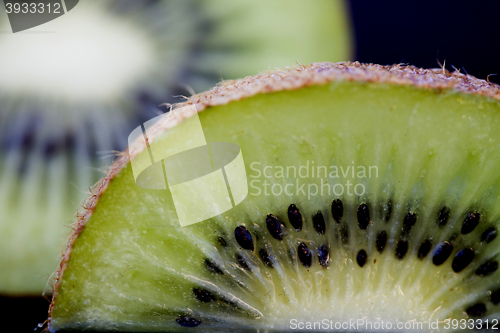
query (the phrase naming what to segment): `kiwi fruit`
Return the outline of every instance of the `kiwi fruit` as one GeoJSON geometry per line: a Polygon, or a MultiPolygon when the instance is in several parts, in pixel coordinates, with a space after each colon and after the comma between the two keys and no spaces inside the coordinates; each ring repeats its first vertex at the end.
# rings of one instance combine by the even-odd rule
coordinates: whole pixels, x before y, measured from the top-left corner
{"type": "MultiPolygon", "coordinates": [[[[435,331],[461,328],[452,322],[490,329],[500,318],[500,286],[498,232],[500,215],[499,136],[500,87],[461,73],[399,65],[385,66],[355,63],[316,63],[222,83],[209,91],[192,97],[146,129],[147,145],[138,139],[95,186],[79,217],[56,276],[48,326],[50,332],[63,330],[136,331],[285,331],[302,328],[345,330],[345,323],[364,321],[357,329],[369,331],[377,328],[435,331]],[[227,211],[197,223],[181,227],[171,189],[156,190],[139,187],[132,166],[154,147],[159,151],[173,149],[164,138],[194,118],[199,119],[207,143],[228,142],[239,145],[244,161],[248,191],[246,198],[227,211]]],[[[199,202],[192,202],[192,209],[197,209],[199,202]]]]}
{"type": "Polygon", "coordinates": [[[98,180],[111,163],[115,152],[126,148],[128,134],[137,126],[167,109],[157,107],[162,102],[173,103],[184,99],[179,95],[190,95],[188,86],[197,91],[208,89],[222,78],[229,79],[254,74],[267,69],[270,63],[280,66],[294,66],[296,61],[307,62],[317,59],[340,61],[350,59],[349,28],[343,3],[339,1],[317,1],[313,4],[295,1],[276,1],[272,7],[265,1],[185,1],[90,0],[82,1],[64,16],[28,31],[12,34],[5,11],[1,11],[0,26],[5,33],[0,34],[0,172],[2,176],[0,191],[0,294],[19,295],[40,295],[45,288],[47,280],[56,267],[76,211],[83,200],[89,195],[88,188],[98,180]]]}

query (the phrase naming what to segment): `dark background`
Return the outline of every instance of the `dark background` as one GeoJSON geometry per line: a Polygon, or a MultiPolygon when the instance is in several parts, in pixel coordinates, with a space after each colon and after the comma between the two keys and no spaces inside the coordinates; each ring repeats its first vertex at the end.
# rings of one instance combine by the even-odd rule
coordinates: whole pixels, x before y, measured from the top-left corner
{"type": "MultiPolygon", "coordinates": [[[[500,73],[500,28],[499,24],[500,10],[500,1],[459,2],[433,2],[429,1],[393,2],[369,1],[352,0],[348,2],[355,39],[355,61],[385,64],[406,63],[420,67],[433,68],[439,67],[438,60],[443,64],[446,59],[446,69],[453,70],[453,66],[467,73],[485,80],[489,74],[500,73]]],[[[43,298],[16,298],[0,297],[0,308],[3,330],[11,323],[17,332],[33,332],[38,323],[42,323],[46,320],[49,302],[43,298]]],[[[500,76],[490,76],[490,81],[500,83],[500,76]]]]}
{"type": "MultiPolygon", "coordinates": [[[[438,68],[437,59],[443,64],[446,59],[446,69],[453,71],[453,67],[484,80],[490,74],[500,73],[500,1],[424,1],[369,1],[351,0],[349,3],[356,41],[356,61],[384,64],[405,63],[419,67],[438,68]]],[[[500,83],[500,76],[490,76],[490,82],[500,83]]]]}

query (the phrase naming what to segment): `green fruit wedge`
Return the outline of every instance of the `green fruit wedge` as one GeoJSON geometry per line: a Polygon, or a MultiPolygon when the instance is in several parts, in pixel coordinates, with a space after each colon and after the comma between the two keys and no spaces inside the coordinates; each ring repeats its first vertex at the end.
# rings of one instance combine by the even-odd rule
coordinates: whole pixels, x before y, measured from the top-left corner
{"type": "Polygon", "coordinates": [[[413,330],[436,331],[460,328],[461,324],[491,328],[500,316],[499,240],[496,236],[500,221],[500,87],[458,72],[451,73],[443,69],[424,70],[409,66],[384,66],[353,63],[315,63],[308,66],[270,72],[240,80],[226,82],[181,104],[155,122],[137,130],[134,142],[94,188],[79,217],[57,273],[48,330],[189,331],[213,331],[321,329],[348,330],[355,321],[357,330],[413,330]],[[186,178],[207,156],[213,167],[196,178],[186,178]],[[217,156],[220,142],[235,146],[234,159],[217,156]],[[179,169],[172,169],[172,162],[186,152],[192,160],[179,169]],[[158,167],[160,177],[141,175],[144,169],[158,167]],[[223,186],[205,180],[220,175],[223,186]],[[203,147],[210,147],[212,155],[204,155],[203,147]],[[192,218],[206,214],[200,222],[192,218]]]}
{"type": "Polygon", "coordinates": [[[269,69],[270,64],[282,67],[315,61],[345,61],[350,59],[352,50],[349,21],[344,2],[339,0],[276,0],[271,4],[266,0],[185,0],[179,1],[88,0],[80,2],[65,15],[25,32],[12,34],[6,11],[0,10],[0,167],[0,294],[40,296],[61,257],[62,244],[68,235],[77,207],[88,194],[88,188],[100,178],[105,165],[110,165],[113,151],[124,149],[129,131],[154,114],[158,103],[178,100],[175,96],[208,89],[221,79],[232,79],[256,74],[269,69]]]}

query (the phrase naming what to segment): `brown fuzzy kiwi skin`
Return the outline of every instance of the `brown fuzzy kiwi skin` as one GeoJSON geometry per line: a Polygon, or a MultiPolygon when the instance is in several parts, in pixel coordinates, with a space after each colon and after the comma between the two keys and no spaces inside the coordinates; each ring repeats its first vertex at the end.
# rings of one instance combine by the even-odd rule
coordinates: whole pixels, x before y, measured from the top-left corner
{"type": "MultiPolygon", "coordinates": [[[[342,62],[338,63],[317,63],[267,72],[237,80],[224,81],[209,91],[192,96],[185,102],[173,106],[167,116],[153,126],[150,137],[153,141],[156,135],[174,126],[192,114],[178,111],[182,106],[195,105],[198,113],[208,107],[225,104],[259,94],[287,90],[294,90],[309,86],[324,84],[333,81],[353,81],[394,84],[399,85],[411,85],[423,89],[446,90],[456,90],[463,93],[487,96],[500,101],[500,86],[462,73],[458,71],[450,72],[443,68],[433,69],[423,69],[412,66],[400,65],[385,66],[372,64],[364,64],[357,62],[342,62]]],[[[52,303],[49,308],[48,329],[50,328],[51,315],[57,297],[59,285],[70,257],[73,244],[83,230],[94,210],[100,197],[104,193],[112,179],[127,165],[130,160],[146,147],[137,143],[129,147],[109,169],[105,176],[92,187],[91,191],[92,195],[82,204],[83,211],[76,214],[77,219],[72,225],[72,231],[66,243],[66,248],[62,256],[60,264],[55,274],[52,303]]]]}

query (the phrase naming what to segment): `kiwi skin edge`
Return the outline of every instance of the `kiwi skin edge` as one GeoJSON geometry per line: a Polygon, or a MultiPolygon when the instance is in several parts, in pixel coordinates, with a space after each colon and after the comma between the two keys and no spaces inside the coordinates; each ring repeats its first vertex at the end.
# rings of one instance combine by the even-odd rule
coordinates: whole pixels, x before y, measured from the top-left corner
{"type": "MultiPolygon", "coordinates": [[[[308,86],[322,84],[333,81],[353,81],[410,85],[425,89],[434,89],[438,90],[453,89],[463,93],[487,96],[500,101],[500,88],[496,85],[456,71],[450,72],[444,69],[422,69],[411,66],[396,65],[392,66],[385,66],[355,62],[344,62],[340,63],[313,63],[308,66],[301,65],[297,68],[280,70],[261,74],[243,79],[223,82],[212,90],[194,96],[184,103],[176,106],[195,105],[198,113],[210,106],[221,105],[255,95],[259,94],[285,90],[293,90],[308,86]]],[[[67,241],[66,249],[56,274],[52,302],[48,313],[51,314],[57,297],[58,287],[63,275],[71,253],[72,246],[92,214],[100,197],[106,189],[110,182],[131,159],[141,151],[132,149],[127,153],[123,153],[119,160],[112,165],[107,175],[98,182],[92,190],[92,194],[83,205],[84,211],[79,214],[77,220],[73,225],[73,231],[67,241]]],[[[190,115],[178,113],[174,107],[169,118],[156,124],[151,132],[153,140],[155,135],[177,124],[190,115]]],[[[50,315],[48,321],[50,329],[50,315]]]]}

